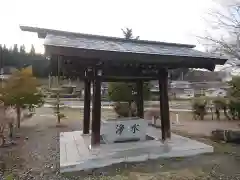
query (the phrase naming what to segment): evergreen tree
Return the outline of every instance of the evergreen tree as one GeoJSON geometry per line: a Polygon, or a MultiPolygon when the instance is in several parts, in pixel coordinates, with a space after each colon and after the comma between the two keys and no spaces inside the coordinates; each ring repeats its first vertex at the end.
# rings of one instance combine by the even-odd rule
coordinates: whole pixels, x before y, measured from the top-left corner
{"type": "Polygon", "coordinates": [[[25,46],[23,45],[20,46],[18,51],[18,47],[15,43],[9,50],[6,46],[7,45],[2,45],[2,53],[0,52],[1,56],[2,54],[3,66],[8,66],[13,67],[19,69],[23,68],[26,65],[32,65],[33,69],[33,75],[37,77],[48,77],[48,74],[50,62],[42,55],[41,54],[37,54],[36,55],[34,46],[32,46],[31,51],[32,52],[27,53],[25,50],[25,46]]]}
{"type": "Polygon", "coordinates": [[[34,107],[35,106],[41,106],[43,103],[43,96],[39,90],[38,87],[38,82],[36,78],[32,76],[31,72],[27,69],[24,69],[14,73],[13,74],[7,81],[4,87],[0,88],[1,95],[0,100],[3,101],[5,106],[12,106],[16,108],[17,118],[17,127],[20,128],[20,121],[21,109],[29,108],[30,109],[34,107]]]}
{"type": "Polygon", "coordinates": [[[30,55],[33,56],[35,55],[35,49],[33,44],[32,43],[30,51],[30,55]]]}
{"type": "Polygon", "coordinates": [[[139,38],[139,36],[134,37],[133,34],[132,29],[130,28],[124,28],[126,29],[121,29],[123,33],[125,38],[129,40],[129,39],[133,39],[138,40],[139,38]]]}
{"type": "Polygon", "coordinates": [[[20,52],[21,54],[25,54],[26,53],[25,48],[24,44],[23,46],[22,44],[20,47],[20,52]]]}
{"type": "Polygon", "coordinates": [[[12,49],[13,53],[18,53],[18,46],[19,45],[15,44],[14,43],[13,50],[12,49]]]}
{"type": "Polygon", "coordinates": [[[7,48],[5,44],[3,46],[3,50],[7,50],[7,48]]]}

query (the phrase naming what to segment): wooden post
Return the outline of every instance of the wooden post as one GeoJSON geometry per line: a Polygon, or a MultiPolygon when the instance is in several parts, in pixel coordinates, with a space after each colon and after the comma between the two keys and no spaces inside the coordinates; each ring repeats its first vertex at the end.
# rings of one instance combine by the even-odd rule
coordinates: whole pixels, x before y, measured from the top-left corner
{"type": "Polygon", "coordinates": [[[167,70],[163,69],[164,70],[160,70],[159,77],[159,86],[160,104],[160,108],[161,122],[162,136],[162,140],[164,141],[169,138],[171,138],[170,123],[169,103],[168,94],[168,74],[167,70]]]}
{"type": "Polygon", "coordinates": [[[90,108],[91,92],[90,93],[91,86],[91,82],[90,80],[86,78],[84,81],[84,113],[83,130],[83,134],[89,134],[90,120],[90,108]]]}
{"type": "Polygon", "coordinates": [[[136,84],[137,86],[136,85],[137,89],[137,94],[136,98],[137,108],[137,116],[141,118],[144,118],[144,107],[143,92],[143,80],[138,80],[136,84]]]}
{"type": "Polygon", "coordinates": [[[94,78],[95,78],[93,82],[93,95],[92,112],[92,131],[91,140],[91,144],[92,148],[94,146],[100,145],[100,137],[101,119],[101,80],[100,82],[101,71],[95,69],[94,72],[94,78]]]}
{"type": "Polygon", "coordinates": [[[51,82],[52,78],[50,73],[49,72],[48,81],[48,88],[50,91],[51,87],[51,82]]]}
{"type": "Polygon", "coordinates": [[[59,89],[60,81],[59,83],[60,79],[60,65],[62,58],[61,56],[57,56],[57,122],[59,125],[61,121],[60,114],[60,87],[59,89]]]}

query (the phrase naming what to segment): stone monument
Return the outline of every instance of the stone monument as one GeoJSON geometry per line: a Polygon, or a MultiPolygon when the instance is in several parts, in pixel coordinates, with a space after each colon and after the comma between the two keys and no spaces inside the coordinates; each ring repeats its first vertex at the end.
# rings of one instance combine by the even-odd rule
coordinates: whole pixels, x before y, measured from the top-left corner
{"type": "Polygon", "coordinates": [[[101,134],[102,140],[106,143],[116,143],[120,142],[137,141],[142,141],[146,140],[146,132],[148,125],[147,121],[141,118],[135,116],[136,108],[133,103],[130,107],[125,104],[116,103],[114,107],[115,112],[118,114],[118,117],[116,118],[104,120],[102,122],[101,134]],[[129,111],[131,111],[130,116],[129,118],[129,111]],[[119,106],[121,107],[116,107],[119,106]]]}

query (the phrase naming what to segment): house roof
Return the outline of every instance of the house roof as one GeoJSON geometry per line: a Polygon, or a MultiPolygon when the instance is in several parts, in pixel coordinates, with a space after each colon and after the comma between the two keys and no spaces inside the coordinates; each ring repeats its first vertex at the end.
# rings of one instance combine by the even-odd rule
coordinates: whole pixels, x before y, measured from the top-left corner
{"type": "Polygon", "coordinates": [[[209,82],[218,81],[218,82],[222,80],[221,74],[218,72],[203,71],[195,70],[191,70],[185,74],[183,79],[186,81],[193,82],[209,82]]]}
{"type": "Polygon", "coordinates": [[[210,54],[199,51],[191,48],[195,46],[188,45],[172,44],[168,43],[156,42],[153,43],[150,41],[133,40],[129,41],[121,38],[106,38],[102,36],[100,37],[84,36],[80,37],[68,36],[63,36],[48,34],[45,39],[44,45],[57,46],[75,48],[95,50],[105,51],[120,52],[126,52],[142,54],[166,55],[169,56],[195,57],[210,58],[218,58],[210,54]]]}
{"type": "Polygon", "coordinates": [[[50,34],[58,36],[62,36],[75,38],[79,38],[83,37],[93,39],[100,39],[108,41],[109,40],[119,41],[132,42],[143,43],[154,44],[158,44],[174,46],[186,47],[190,48],[194,48],[196,46],[194,45],[187,44],[173,43],[161,42],[157,41],[141,40],[137,40],[133,39],[127,40],[124,38],[114,37],[97,35],[81,33],[64,31],[51,29],[42,28],[25,26],[20,26],[20,29],[23,31],[35,32],[38,33],[38,37],[41,38],[46,38],[47,35],[50,34]]]}
{"type": "Polygon", "coordinates": [[[223,65],[227,59],[220,57],[215,56],[211,54],[202,52],[194,49],[195,45],[184,44],[170,43],[153,41],[139,40],[127,40],[123,38],[112,37],[95,35],[78,33],[55,30],[23,26],[19,27],[24,31],[37,32],[40,38],[45,38],[44,44],[46,48],[46,53],[53,53],[61,55],[69,55],[84,56],[88,58],[97,59],[122,59],[127,60],[127,59],[151,62],[156,62],[164,64],[169,66],[170,63],[175,64],[175,68],[180,66],[194,68],[194,67],[205,68],[212,70],[214,69],[216,64],[220,64],[223,65]]]}

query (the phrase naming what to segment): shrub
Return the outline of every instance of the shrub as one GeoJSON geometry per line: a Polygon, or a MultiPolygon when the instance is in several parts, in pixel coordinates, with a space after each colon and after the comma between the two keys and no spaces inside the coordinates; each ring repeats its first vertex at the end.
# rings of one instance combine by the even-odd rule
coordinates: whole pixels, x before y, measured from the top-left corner
{"type": "Polygon", "coordinates": [[[192,104],[192,106],[194,118],[195,119],[201,118],[199,119],[204,120],[204,116],[205,116],[207,112],[206,108],[207,102],[206,97],[197,97],[199,98],[194,98],[192,104]]]}
{"type": "Polygon", "coordinates": [[[135,116],[137,115],[137,111],[136,106],[134,103],[132,103],[130,108],[129,109],[129,104],[126,102],[116,102],[114,105],[114,110],[117,114],[120,117],[124,117],[135,116]]]}
{"type": "MultiPolygon", "coordinates": [[[[136,105],[135,103],[137,94],[135,93],[137,92],[136,83],[120,83],[112,82],[114,83],[109,83],[108,92],[109,100],[116,102],[114,110],[120,116],[128,117],[129,116],[135,116],[137,110],[136,105]]],[[[143,88],[143,97],[146,101],[147,100],[150,98],[150,84],[148,83],[144,83],[143,88]]]]}
{"type": "Polygon", "coordinates": [[[236,116],[239,120],[240,118],[240,78],[238,75],[237,77],[233,77],[231,81],[230,80],[229,85],[230,87],[228,91],[229,101],[229,108],[232,118],[232,119],[236,119],[236,116]]]}
{"type": "Polygon", "coordinates": [[[224,97],[217,97],[213,99],[213,103],[215,107],[216,112],[215,110],[215,112],[218,120],[220,120],[220,110],[223,110],[224,112],[225,117],[230,120],[231,119],[228,114],[227,110],[229,105],[228,106],[229,102],[228,98],[224,97]]]}
{"type": "MultiPolygon", "coordinates": [[[[136,87],[136,83],[127,83],[111,82],[113,83],[109,83],[108,92],[108,96],[111,101],[118,102],[131,102],[136,100],[136,93],[137,89],[136,87]]],[[[147,100],[150,98],[150,84],[148,83],[144,83],[143,88],[143,97],[146,101],[147,100]]]]}

